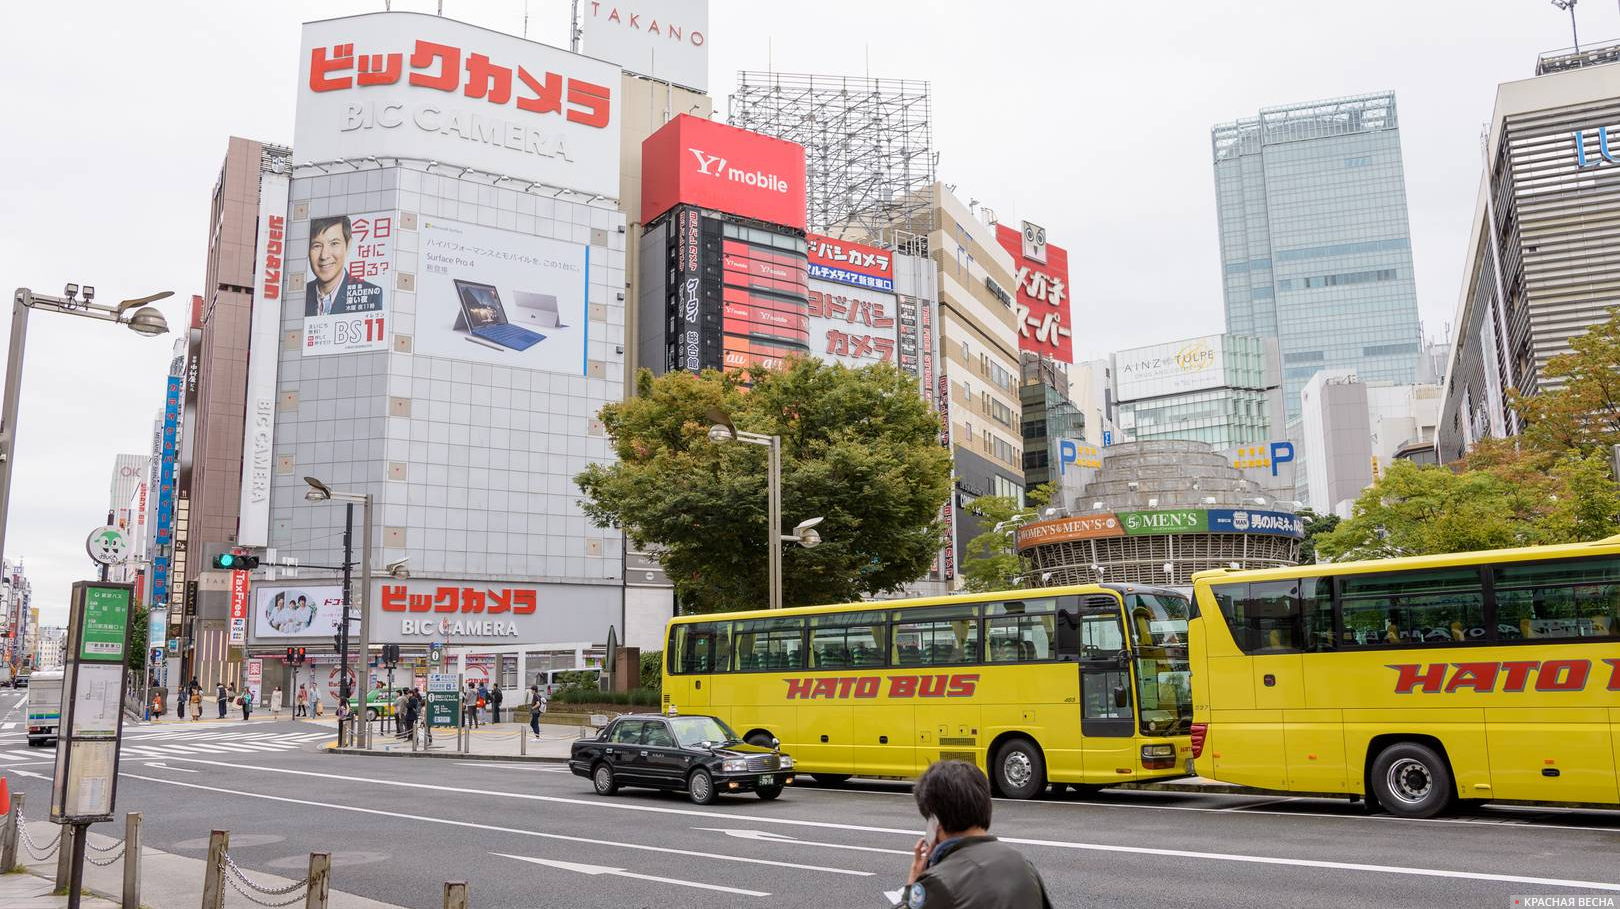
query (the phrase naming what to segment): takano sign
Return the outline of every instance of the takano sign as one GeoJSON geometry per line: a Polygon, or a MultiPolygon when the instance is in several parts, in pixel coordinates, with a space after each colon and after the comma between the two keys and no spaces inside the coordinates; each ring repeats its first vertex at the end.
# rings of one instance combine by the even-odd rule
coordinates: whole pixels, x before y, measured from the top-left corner
{"type": "Polygon", "coordinates": [[[622,78],[619,66],[437,16],[403,12],[383,12],[307,23],[303,27],[294,145],[300,161],[412,157],[617,199],[619,190],[620,129],[617,93],[622,78]]]}

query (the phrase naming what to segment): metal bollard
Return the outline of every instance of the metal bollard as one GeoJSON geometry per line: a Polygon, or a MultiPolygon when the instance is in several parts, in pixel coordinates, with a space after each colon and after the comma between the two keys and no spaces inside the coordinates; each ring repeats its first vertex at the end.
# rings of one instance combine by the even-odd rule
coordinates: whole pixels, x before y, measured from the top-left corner
{"type": "Polygon", "coordinates": [[[467,882],[445,882],[444,889],[443,909],[467,909],[468,905],[467,882]]]}
{"type": "Polygon", "coordinates": [[[527,756],[527,742],[529,737],[526,730],[520,727],[518,733],[520,745],[520,756],[527,756]]]}
{"type": "Polygon", "coordinates": [[[4,829],[0,831],[0,874],[11,873],[17,866],[17,853],[20,836],[20,826],[24,802],[24,793],[14,793],[11,797],[12,803],[11,810],[7,817],[4,829]]]}
{"type": "Polygon", "coordinates": [[[141,852],[141,814],[137,812],[128,812],[126,818],[123,858],[123,881],[121,909],[139,909],[141,852]]]}
{"type": "Polygon", "coordinates": [[[224,875],[225,871],[225,857],[228,850],[228,831],[212,830],[211,835],[202,894],[202,909],[224,909],[225,887],[224,875]]]}
{"type": "Polygon", "coordinates": [[[56,872],[54,886],[55,891],[65,893],[69,884],[74,834],[76,827],[70,824],[63,824],[60,828],[56,872]]]}
{"type": "Polygon", "coordinates": [[[311,853],[309,858],[307,891],[305,909],[326,909],[329,896],[330,853],[311,853]]]}

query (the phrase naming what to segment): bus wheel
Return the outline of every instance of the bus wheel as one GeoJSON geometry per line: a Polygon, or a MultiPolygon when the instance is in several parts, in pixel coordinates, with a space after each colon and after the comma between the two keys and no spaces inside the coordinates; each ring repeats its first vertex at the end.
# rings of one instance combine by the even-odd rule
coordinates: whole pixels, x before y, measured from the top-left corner
{"type": "Polygon", "coordinates": [[[1404,742],[1389,746],[1380,753],[1373,766],[1371,781],[1379,803],[1392,814],[1405,818],[1430,818],[1444,811],[1451,804],[1453,786],[1450,771],[1444,759],[1433,749],[1417,743],[1404,742]]]}
{"type": "Polygon", "coordinates": [[[850,774],[843,774],[814,772],[812,775],[817,784],[832,786],[841,785],[850,778],[850,774]]]}
{"type": "Polygon", "coordinates": [[[1046,786],[1044,762],[1040,751],[1027,739],[1013,739],[1005,744],[998,753],[995,766],[995,782],[1003,795],[1010,798],[1027,800],[1036,797],[1046,786]]]}

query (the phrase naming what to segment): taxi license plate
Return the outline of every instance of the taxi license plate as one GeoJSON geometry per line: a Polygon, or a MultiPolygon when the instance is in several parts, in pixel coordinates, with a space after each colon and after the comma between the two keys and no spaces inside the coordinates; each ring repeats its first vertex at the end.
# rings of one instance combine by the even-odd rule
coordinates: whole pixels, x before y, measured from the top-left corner
{"type": "Polygon", "coordinates": [[[774,776],[770,774],[760,775],[758,779],[758,785],[772,785],[774,782],[774,776]]]}

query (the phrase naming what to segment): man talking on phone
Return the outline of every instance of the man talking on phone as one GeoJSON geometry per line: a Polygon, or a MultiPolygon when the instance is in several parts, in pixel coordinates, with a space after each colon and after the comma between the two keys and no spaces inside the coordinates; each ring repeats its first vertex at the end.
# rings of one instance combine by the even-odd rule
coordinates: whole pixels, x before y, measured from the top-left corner
{"type": "Polygon", "coordinates": [[[984,773],[971,763],[951,760],[933,763],[915,783],[914,794],[921,815],[927,820],[927,833],[915,846],[906,888],[902,890],[899,906],[914,909],[1051,909],[1051,902],[1039,873],[1021,854],[990,835],[992,802],[989,782],[984,773]]]}

